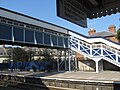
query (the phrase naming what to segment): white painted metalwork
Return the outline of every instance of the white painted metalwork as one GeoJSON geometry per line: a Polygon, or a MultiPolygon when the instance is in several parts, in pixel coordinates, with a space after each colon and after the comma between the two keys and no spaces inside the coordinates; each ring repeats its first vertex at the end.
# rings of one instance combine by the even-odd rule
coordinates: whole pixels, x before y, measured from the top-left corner
{"type": "Polygon", "coordinates": [[[100,42],[110,46],[113,47],[117,48],[115,49],[120,49],[120,45],[109,41],[103,38],[98,38],[100,37],[96,38],[98,37],[94,38],[88,38],[82,35],[77,34],[73,32],[69,31],[68,34],[74,37],[76,37],[76,38],[81,40],[82,42],[82,40],[91,44],[92,43],[96,43],[100,42]]]}
{"type": "Polygon", "coordinates": [[[68,61],[66,56],[67,56],[66,50],[59,50],[61,49],[57,50],[57,65],[58,69],[57,67],[58,71],[65,71],[69,70],[69,66],[67,69],[67,62],[70,62],[68,61]]]}
{"type": "Polygon", "coordinates": [[[76,34],[72,32],[68,33],[71,35],[70,38],[70,48],[75,51],[83,55],[84,55],[89,58],[95,61],[96,63],[96,72],[100,71],[97,69],[99,68],[98,65],[99,65],[98,62],[102,59],[103,59],[119,67],[120,67],[120,53],[119,48],[120,50],[120,45],[118,44],[116,44],[107,40],[103,38],[87,38],[81,35],[76,34]]]}

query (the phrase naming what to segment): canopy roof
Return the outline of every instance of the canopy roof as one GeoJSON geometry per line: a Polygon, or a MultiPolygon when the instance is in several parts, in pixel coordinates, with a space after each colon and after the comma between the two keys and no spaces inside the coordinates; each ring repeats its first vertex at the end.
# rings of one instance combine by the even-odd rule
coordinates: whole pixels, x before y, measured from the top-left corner
{"type": "Polygon", "coordinates": [[[88,18],[91,19],[104,16],[108,15],[115,14],[118,12],[120,12],[120,0],[75,0],[81,4],[81,8],[83,12],[85,12],[88,18]]]}

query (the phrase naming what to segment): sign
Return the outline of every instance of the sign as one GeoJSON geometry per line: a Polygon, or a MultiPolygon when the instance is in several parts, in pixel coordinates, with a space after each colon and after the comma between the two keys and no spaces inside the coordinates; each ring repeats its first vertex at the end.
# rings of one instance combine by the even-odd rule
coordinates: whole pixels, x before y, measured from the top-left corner
{"type": "Polygon", "coordinates": [[[87,15],[82,11],[83,9],[83,5],[82,5],[78,2],[75,0],[57,0],[57,16],[58,16],[67,20],[81,26],[85,28],[87,27],[87,15]]]}

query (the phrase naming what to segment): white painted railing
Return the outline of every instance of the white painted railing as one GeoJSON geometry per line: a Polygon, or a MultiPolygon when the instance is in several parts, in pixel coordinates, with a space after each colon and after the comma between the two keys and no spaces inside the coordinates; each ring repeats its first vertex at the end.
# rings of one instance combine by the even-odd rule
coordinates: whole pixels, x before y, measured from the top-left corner
{"type": "Polygon", "coordinates": [[[97,58],[103,59],[115,65],[120,67],[120,53],[119,48],[120,50],[120,45],[112,42],[103,38],[87,38],[81,35],[75,34],[77,33],[70,32],[70,48],[73,50],[94,60],[97,58]]]}

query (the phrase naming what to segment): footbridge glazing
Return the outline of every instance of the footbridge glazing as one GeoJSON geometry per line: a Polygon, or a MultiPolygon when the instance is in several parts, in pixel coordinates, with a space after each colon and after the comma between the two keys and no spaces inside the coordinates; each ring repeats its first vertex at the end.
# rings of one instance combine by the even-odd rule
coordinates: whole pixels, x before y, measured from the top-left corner
{"type": "Polygon", "coordinates": [[[25,15],[8,10],[1,8],[0,9],[0,39],[1,43],[11,44],[20,45],[30,45],[46,47],[57,48],[68,48],[68,38],[67,29],[61,28],[55,25],[39,20],[25,15]]]}

